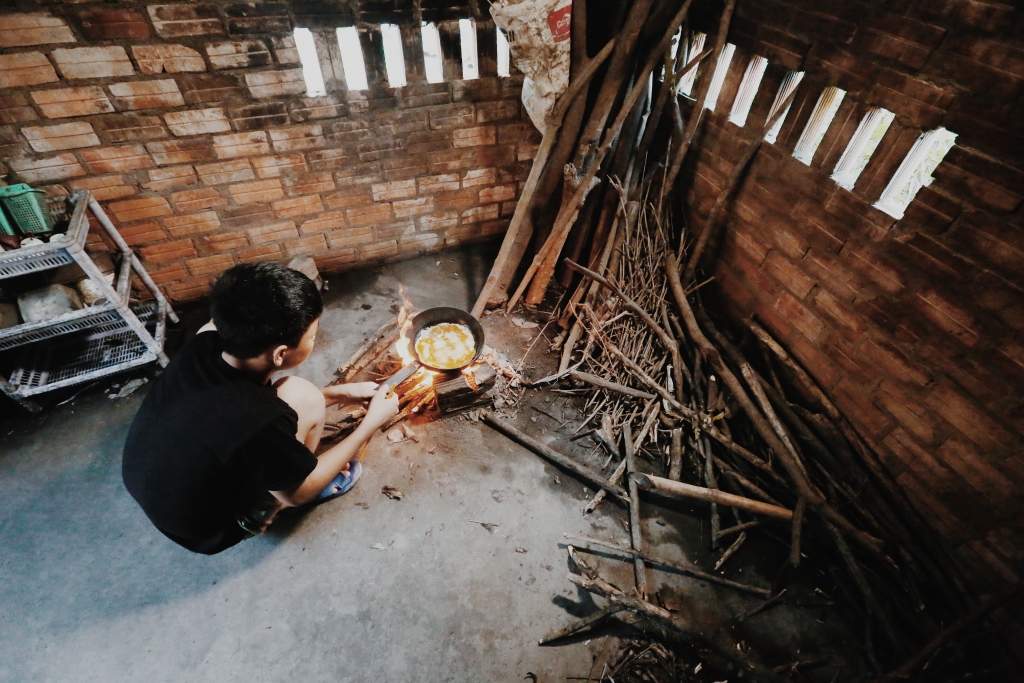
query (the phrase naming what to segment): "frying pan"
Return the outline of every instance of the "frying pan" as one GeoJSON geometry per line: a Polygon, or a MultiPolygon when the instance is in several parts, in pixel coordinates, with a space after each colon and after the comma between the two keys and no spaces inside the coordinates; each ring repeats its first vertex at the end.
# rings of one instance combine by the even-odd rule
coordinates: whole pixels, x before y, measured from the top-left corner
{"type": "Polygon", "coordinates": [[[409,331],[410,353],[415,357],[413,361],[387,379],[382,384],[390,385],[391,391],[411,376],[422,367],[443,371],[450,371],[459,370],[476,361],[483,349],[485,336],[482,326],[475,317],[460,309],[449,307],[435,307],[424,311],[413,317],[409,331]],[[469,329],[473,335],[475,346],[473,357],[467,362],[457,368],[440,368],[423,361],[416,350],[416,340],[419,333],[426,329],[442,323],[451,323],[463,325],[469,329]]]}

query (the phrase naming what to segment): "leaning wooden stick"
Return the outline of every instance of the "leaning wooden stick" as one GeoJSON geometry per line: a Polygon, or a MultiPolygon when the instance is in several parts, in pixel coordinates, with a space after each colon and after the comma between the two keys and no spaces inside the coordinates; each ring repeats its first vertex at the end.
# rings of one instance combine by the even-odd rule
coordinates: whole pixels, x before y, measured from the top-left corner
{"type": "Polygon", "coordinates": [[[347,362],[340,366],[337,371],[339,377],[332,381],[331,385],[349,382],[352,378],[376,359],[382,352],[399,338],[400,332],[397,321],[393,319],[383,325],[351,356],[347,362]]]}
{"type": "MultiPolygon", "coordinates": [[[[629,522],[631,543],[634,551],[634,568],[637,593],[642,598],[646,599],[647,593],[646,569],[641,555],[643,551],[639,498],[636,481],[630,476],[627,481],[630,498],[629,509],[629,522]]],[[[623,427],[624,460],[628,474],[632,475],[637,472],[631,430],[628,421],[623,427]]]]}
{"type": "Polygon", "coordinates": [[[605,491],[616,498],[624,504],[628,505],[630,500],[627,492],[623,487],[613,484],[592,469],[583,465],[537,441],[506,422],[489,413],[484,413],[481,418],[485,423],[533,451],[538,455],[577,475],[592,485],[605,491]]]}
{"type": "Polygon", "coordinates": [[[574,379],[599,388],[640,399],[647,400],[653,400],[657,397],[653,394],[622,385],[589,373],[572,370],[567,374],[574,379]]]}
{"type": "Polygon", "coordinates": [[[544,645],[557,640],[570,636],[591,626],[610,616],[627,609],[623,606],[615,603],[610,603],[604,607],[581,619],[577,620],[563,628],[552,632],[541,638],[538,642],[539,645],[544,645]]]}
{"type": "Polygon", "coordinates": [[[730,580],[714,574],[703,572],[690,565],[670,560],[647,553],[639,553],[632,549],[613,542],[574,534],[565,534],[566,538],[580,547],[591,546],[608,549],[630,558],[638,556],[650,565],[663,567],[686,575],[698,580],[719,585],[752,594],[767,597],[772,595],[770,590],[730,580]]]}
{"type": "Polygon", "coordinates": [[[640,488],[657,491],[661,493],[676,497],[700,500],[706,502],[735,507],[759,514],[788,521],[793,518],[793,512],[785,508],[765,503],[715,489],[706,488],[645,474],[633,474],[631,476],[640,488]]]}

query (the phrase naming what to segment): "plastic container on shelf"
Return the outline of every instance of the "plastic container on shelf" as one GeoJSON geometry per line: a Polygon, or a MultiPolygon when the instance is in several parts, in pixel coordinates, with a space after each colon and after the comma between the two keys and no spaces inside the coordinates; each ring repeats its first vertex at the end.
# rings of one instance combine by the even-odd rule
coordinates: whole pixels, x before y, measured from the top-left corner
{"type": "Polygon", "coordinates": [[[33,188],[26,184],[18,184],[0,188],[0,202],[8,215],[13,219],[13,223],[22,235],[39,235],[52,233],[54,226],[54,220],[48,207],[44,191],[33,188]]]}

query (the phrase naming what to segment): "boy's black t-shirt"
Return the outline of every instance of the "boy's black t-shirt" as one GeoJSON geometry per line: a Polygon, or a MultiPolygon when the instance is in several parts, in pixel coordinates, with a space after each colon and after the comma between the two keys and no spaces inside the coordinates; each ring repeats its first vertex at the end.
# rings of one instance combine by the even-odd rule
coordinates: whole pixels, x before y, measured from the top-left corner
{"type": "Polygon", "coordinates": [[[215,331],[207,331],[188,341],[153,385],[132,423],[123,453],[122,476],[128,490],[160,532],[191,551],[214,555],[240,541],[245,535],[235,519],[241,502],[253,492],[291,489],[303,481],[316,466],[317,459],[296,437],[298,415],[267,385],[260,385],[223,361],[221,340],[215,331]]]}

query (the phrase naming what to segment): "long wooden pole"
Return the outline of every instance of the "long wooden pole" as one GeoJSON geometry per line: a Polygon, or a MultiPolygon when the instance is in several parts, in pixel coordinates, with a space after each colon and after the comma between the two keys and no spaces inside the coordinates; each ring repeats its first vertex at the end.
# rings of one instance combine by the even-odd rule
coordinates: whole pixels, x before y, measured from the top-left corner
{"type": "Polygon", "coordinates": [[[630,476],[642,489],[655,490],[676,497],[692,499],[734,507],[771,517],[788,521],[793,518],[793,511],[788,509],[747,498],[716,489],[707,488],[650,475],[638,473],[630,476]]]}
{"type": "Polygon", "coordinates": [[[599,68],[611,54],[617,41],[613,38],[586,66],[558,100],[547,117],[545,129],[541,144],[499,252],[472,311],[473,316],[481,316],[491,298],[504,293],[498,291],[501,282],[510,279],[509,269],[514,271],[524,254],[532,233],[532,227],[528,220],[534,195],[570,104],[582,93],[599,68]]]}

